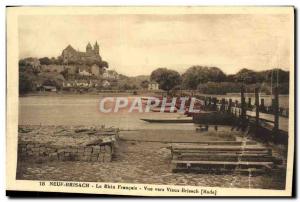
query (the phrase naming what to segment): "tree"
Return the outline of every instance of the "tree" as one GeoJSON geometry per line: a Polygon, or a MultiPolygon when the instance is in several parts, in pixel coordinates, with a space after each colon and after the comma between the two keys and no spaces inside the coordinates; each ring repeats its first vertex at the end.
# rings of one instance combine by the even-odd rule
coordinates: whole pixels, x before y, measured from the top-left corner
{"type": "Polygon", "coordinates": [[[253,83],[257,83],[256,82],[258,78],[258,74],[254,71],[244,68],[240,70],[234,77],[235,77],[235,81],[244,82],[249,84],[253,83]]]}
{"type": "Polygon", "coordinates": [[[69,69],[65,68],[67,69],[65,69],[61,72],[59,73],[65,78],[63,79],[68,79],[69,73],[69,69]]]}
{"type": "Polygon", "coordinates": [[[143,89],[147,89],[148,87],[149,81],[148,80],[144,80],[141,82],[141,86],[143,89]]]}
{"type": "Polygon", "coordinates": [[[63,64],[63,60],[62,56],[58,56],[56,62],[57,65],[62,65],[63,64]]]}
{"type": "Polygon", "coordinates": [[[289,82],[289,71],[285,71],[281,69],[271,69],[273,70],[269,70],[258,72],[259,77],[263,78],[263,81],[267,82],[271,82],[272,79],[275,84],[277,81],[277,73],[278,75],[278,82],[280,83],[284,83],[289,82]]]}
{"type": "Polygon", "coordinates": [[[108,62],[104,61],[102,61],[100,65],[102,68],[109,68],[109,66],[108,62]]]}
{"type": "Polygon", "coordinates": [[[159,88],[167,91],[167,93],[176,86],[180,84],[181,84],[181,78],[180,74],[176,71],[167,69],[168,68],[158,68],[152,72],[150,78],[155,81],[159,84],[159,88]]]}
{"type": "Polygon", "coordinates": [[[41,65],[48,65],[52,64],[51,58],[50,60],[48,57],[44,57],[39,59],[41,65]]]}
{"type": "Polygon", "coordinates": [[[26,59],[20,59],[19,62],[19,66],[26,66],[27,64],[25,60],[26,59]]]}
{"type": "Polygon", "coordinates": [[[24,94],[29,92],[32,91],[33,86],[32,79],[30,79],[30,77],[23,73],[20,73],[19,76],[19,94],[24,94]]]}
{"type": "Polygon", "coordinates": [[[48,86],[58,86],[56,81],[54,80],[48,79],[44,81],[43,84],[43,85],[48,86]]]}
{"type": "Polygon", "coordinates": [[[226,76],[223,72],[223,71],[216,67],[210,67],[196,66],[192,66],[182,75],[183,79],[183,84],[185,88],[191,89],[195,90],[199,84],[201,84],[209,82],[222,82],[226,80],[226,76]]]}

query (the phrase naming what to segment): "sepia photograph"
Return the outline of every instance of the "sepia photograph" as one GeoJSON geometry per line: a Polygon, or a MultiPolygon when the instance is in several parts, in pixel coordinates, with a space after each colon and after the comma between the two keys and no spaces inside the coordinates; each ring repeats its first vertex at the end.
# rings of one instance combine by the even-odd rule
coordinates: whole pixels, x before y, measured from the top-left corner
{"type": "Polygon", "coordinates": [[[280,7],[11,7],[7,8],[7,160],[7,190],[153,196],[291,196],[293,171],[294,133],[294,7],[280,7]]]}

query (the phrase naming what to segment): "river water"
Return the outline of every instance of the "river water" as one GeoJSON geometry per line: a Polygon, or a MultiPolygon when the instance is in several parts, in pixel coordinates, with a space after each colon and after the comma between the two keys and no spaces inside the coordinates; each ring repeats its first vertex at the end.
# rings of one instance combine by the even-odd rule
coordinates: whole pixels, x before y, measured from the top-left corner
{"type": "MultiPolygon", "coordinates": [[[[136,111],[133,113],[128,113],[128,109],[120,111],[116,113],[106,113],[100,112],[99,106],[100,100],[102,97],[98,95],[58,95],[54,94],[49,96],[35,96],[21,97],[19,100],[19,125],[39,125],[37,124],[45,125],[84,125],[91,126],[95,125],[98,126],[103,124],[108,127],[113,126],[123,129],[173,129],[180,128],[178,129],[189,128],[194,129],[193,124],[149,124],[139,119],[144,118],[173,118],[184,117],[183,114],[177,113],[154,113],[156,112],[140,113],[136,111]],[[192,127],[181,127],[184,125],[190,126],[192,127]]],[[[281,105],[287,107],[289,98],[288,96],[280,96],[280,101],[281,105]]],[[[264,97],[266,100],[266,105],[268,105],[270,97],[264,97]]],[[[234,100],[239,99],[239,96],[230,96],[234,100]]],[[[132,100],[132,96],[128,99],[132,100]]]]}
{"type": "MultiPolygon", "coordinates": [[[[97,126],[104,125],[108,127],[114,126],[125,130],[128,129],[181,129],[194,130],[194,124],[163,124],[147,123],[139,119],[143,118],[177,118],[184,117],[183,114],[177,113],[156,113],[154,112],[142,113],[135,111],[129,114],[127,109],[114,113],[104,113],[99,110],[101,96],[94,95],[65,95],[61,96],[57,95],[58,96],[37,96],[21,97],[19,100],[19,125],[74,125],[97,126]],[[187,126],[189,127],[182,127],[187,126]]],[[[131,100],[134,98],[128,98],[131,100]]]]}

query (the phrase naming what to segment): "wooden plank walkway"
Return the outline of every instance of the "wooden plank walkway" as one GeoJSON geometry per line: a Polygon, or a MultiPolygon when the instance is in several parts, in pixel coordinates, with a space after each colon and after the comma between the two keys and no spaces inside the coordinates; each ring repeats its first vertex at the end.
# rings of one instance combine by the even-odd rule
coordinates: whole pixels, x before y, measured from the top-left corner
{"type": "Polygon", "coordinates": [[[212,141],[205,144],[172,144],[170,148],[171,149],[172,159],[171,163],[173,172],[182,171],[224,171],[229,170],[234,171],[241,170],[247,173],[247,169],[250,173],[252,169],[257,170],[261,172],[276,168],[276,165],[282,164],[282,160],[272,156],[272,149],[254,144],[253,142],[249,141],[250,144],[247,144],[247,141],[243,142],[237,142],[237,144],[233,143],[233,141],[222,141],[216,142],[212,141]]]}
{"type": "MultiPolygon", "coordinates": [[[[279,117],[279,129],[287,133],[288,133],[289,118],[284,117],[280,116],[279,117]]],[[[259,115],[260,120],[264,122],[267,122],[268,124],[272,124],[273,127],[274,121],[274,115],[272,114],[268,114],[260,112],[259,115]]],[[[254,118],[256,117],[256,113],[255,111],[251,111],[247,110],[246,113],[246,115],[252,118],[254,118]]],[[[239,112],[241,109],[242,108],[232,107],[232,109],[233,113],[236,109],[237,111],[238,115],[239,113],[239,112]]],[[[219,105],[218,107],[220,107],[219,105]]]]}
{"type": "MultiPolygon", "coordinates": [[[[283,131],[288,133],[288,131],[289,119],[285,117],[279,116],[279,129],[283,131]]],[[[262,121],[264,121],[274,123],[274,115],[270,114],[262,113],[260,111],[259,116],[262,121]]],[[[247,116],[255,118],[255,112],[253,111],[247,111],[246,114],[247,116]]]]}

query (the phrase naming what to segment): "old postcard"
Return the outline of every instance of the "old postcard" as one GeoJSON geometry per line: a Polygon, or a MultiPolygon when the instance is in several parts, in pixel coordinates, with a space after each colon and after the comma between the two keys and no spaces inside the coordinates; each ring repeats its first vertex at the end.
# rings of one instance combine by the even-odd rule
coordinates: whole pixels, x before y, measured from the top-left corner
{"type": "Polygon", "coordinates": [[[210,196],[290,196],[292,192],[294,142],[294,7],[7,7],[7,107],[6,162],[7,190],[146,196],[210,196]]]}

